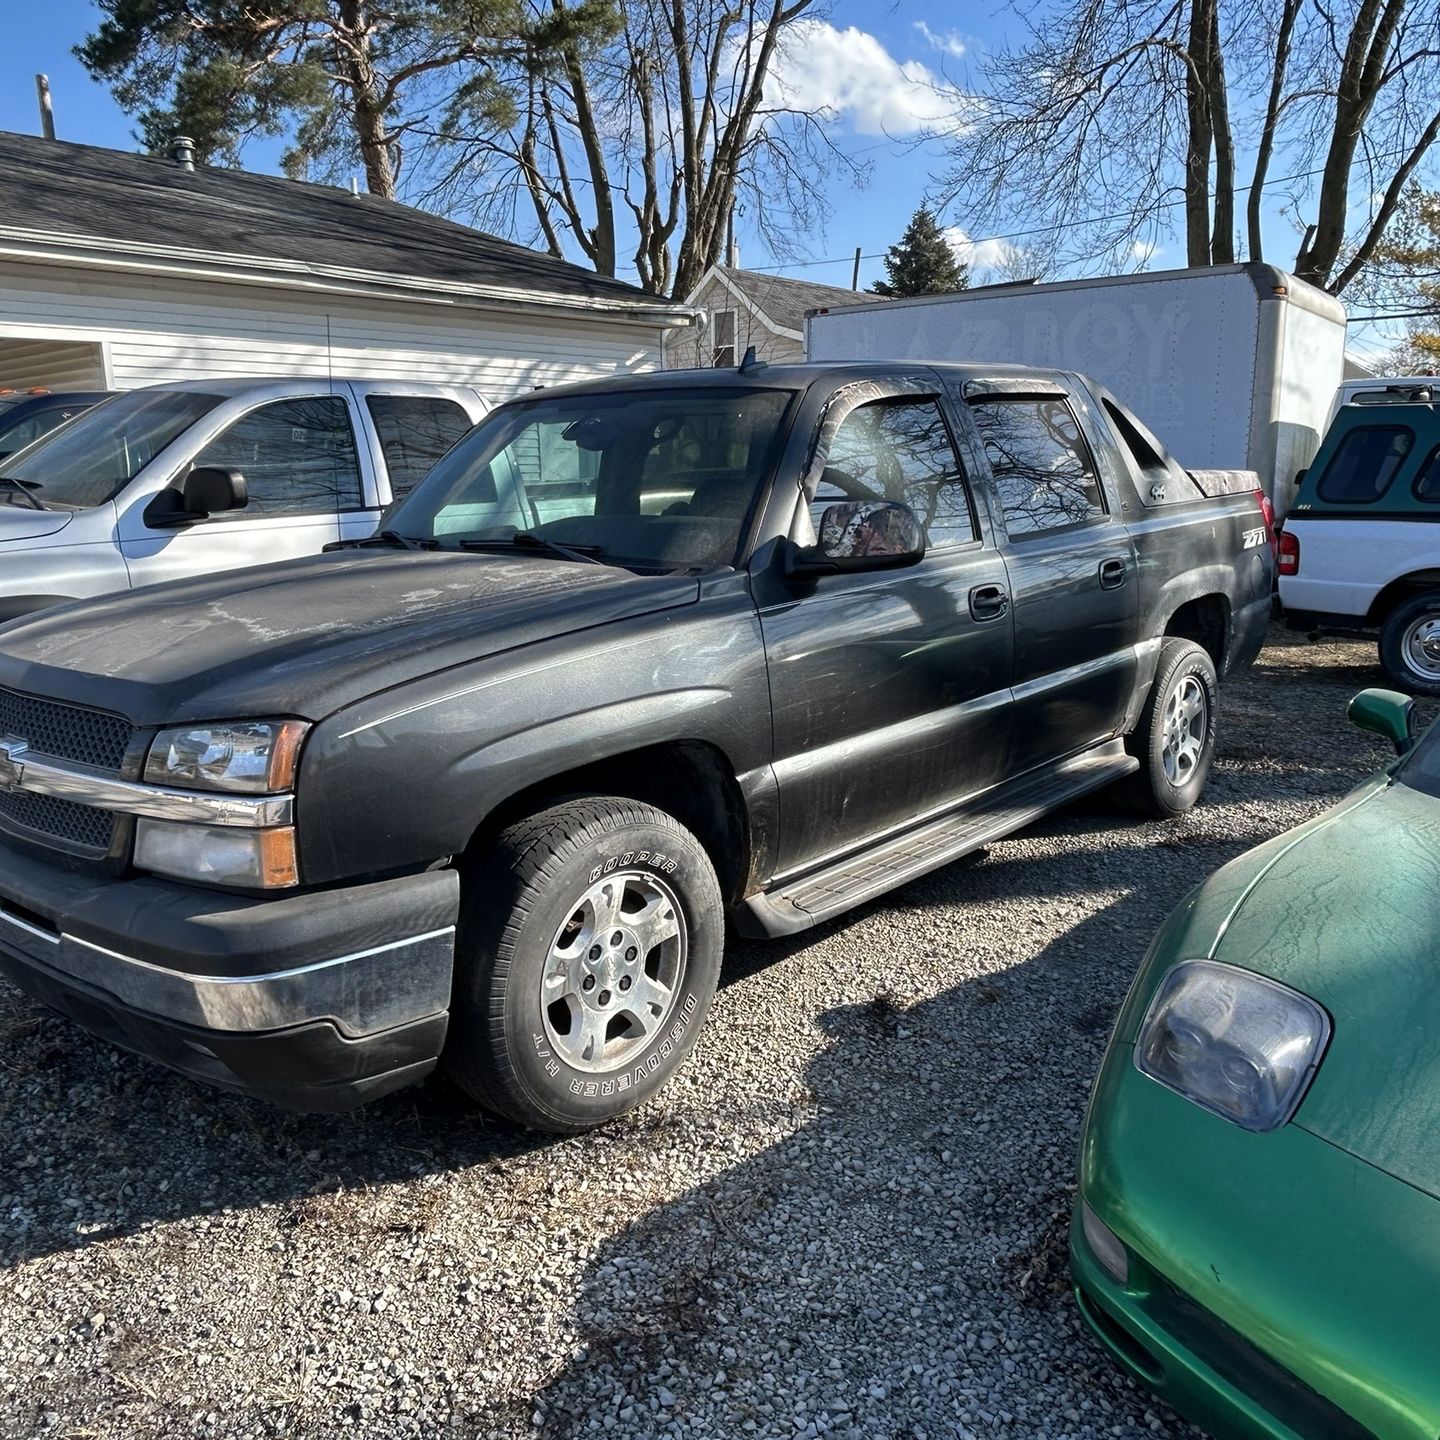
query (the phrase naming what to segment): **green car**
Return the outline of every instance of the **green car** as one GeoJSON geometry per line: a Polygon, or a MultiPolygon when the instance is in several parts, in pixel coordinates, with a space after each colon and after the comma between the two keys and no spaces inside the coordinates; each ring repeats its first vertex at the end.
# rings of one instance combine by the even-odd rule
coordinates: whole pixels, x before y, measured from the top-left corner
{"type": "Polygon", "coordinates": [[[1215,1436],[1271,1440],[1436,1440],[1440,1433],[1440,725],[1413,739],[1413,702],[1394,692],[1369,690],[1350,703],[1352,720],[1393,740],[1402,757],[1325,814],[1229,863],[1187,897],[1156,935],[1120,1015],[1085,1118],[1070,1247],[1075,1296],[1087,1325],[1132,1375],[1215,1436]]]}

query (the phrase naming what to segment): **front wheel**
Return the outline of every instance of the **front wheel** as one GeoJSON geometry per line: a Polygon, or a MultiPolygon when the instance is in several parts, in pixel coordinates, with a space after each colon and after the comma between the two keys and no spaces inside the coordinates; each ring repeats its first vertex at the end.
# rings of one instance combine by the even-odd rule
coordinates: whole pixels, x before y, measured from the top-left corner
{"type": "Polygon", "coordinates": [[[1172,636],[1163,642],[1149,695],[1135,731],[1126,740],[1126,749],[1140,761],[1140,771],[1126,783],[1126,797],[1139,812],[1161,818],[1175,818],[1193,809],[1203,790],[1213,759],[1216,741],[1217,678],[1213,660],[1203,648],[1192,642],[1172,636]]]}
{"type": "Polygon", "coordinates": [[[1440,592],[1432,591],[1416,595],[1395,608],[1385,620],[1379,638],[1379,658],[1388,677],[1396,687],[1411,695],[1440,696],[1440,592]]]}
{"type": "Polygon", "coordinates": [[[447,1066],[462,1088],[483,1106],[536,1130],[573,1134],[604,1123],[653,1095],[681,1065],[703,1023],[716,987],[723,950],[723,905],[714,870],[700,842],[672,817],[650,806],[618,797],[596,797],[562,803],[509,827],[466,876],[459,934],[447,1066]]]}

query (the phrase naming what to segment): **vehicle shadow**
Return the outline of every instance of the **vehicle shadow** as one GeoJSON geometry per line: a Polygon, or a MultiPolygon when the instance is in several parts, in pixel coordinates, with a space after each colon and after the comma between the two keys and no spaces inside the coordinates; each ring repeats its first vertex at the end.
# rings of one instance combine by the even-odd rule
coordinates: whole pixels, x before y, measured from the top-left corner
{"type": "MultiPolygon", "coordinates": [[[[0,1213],[10,1218],[0,1235],[0,1270],[40,1255],[109,1241],[165,1221],[260,1206],[305,1204],[313,1198],[504,1163],[544,1147],[549,1142],[482,1115],[443,1077],[341,1116],[301,1116],[211,1089],[86,1036],[76,1027],[0,983],[0,1213]]],[[[1045,910],[1047,930],[1069,897],[1112,887],[1111,870],[1118,862],[1131,877],[1152,876],[1147,895],[1097,925],[1153,927],[1181,894],[1154,846],[1182,843],[1183,827],[1132,826],[1102,800],[1083,802],[1025,832],[1033,840],[1068,832],[1072,841],[1063,854],[996,861],[988,851],[938,871],[866,906],[785,941],[729,940],[721,984],[728,989],[873,917],[903,925],[944,923],[1003,899],[1026,898],[1045,910]]],[[[1195,881],[1251,841],[1240,838],[1197,852],[1195,881]]],[[[1133,961],[1144,940],[1117,930],[1114,943],[1133,961]]],[[[1031,952],[1023,930],[1013,937],[1017,962],[1031,952]]]]}
{"type": "MultiPolygon", "coordinates": [[[[1138,882],[1047,944],[1001,972],[988,971],[918,1003],[891,991],[826,1011],[817,1021],[828,1042],[807,1068],[808,1106],[791,1134],[635,1221],[591,1255],[574,1302],[579,1354],[527,1403],[555,1438],[588,1433],[598,1415],[618,1433],[740,1434],[747,1426],[862,1437],[1054,1434],[1064,1415],[1072,1433],[1149,1434],[1197,1435],[1132,1384],[1081,1330],[1069,1293],[1065,1246],[1078,1132],[1090,1083],[1136,964],[1157,921],[1180,896],[1138,882]]],[[[952,867],[870,913],[947,904],[1034,900],[1053,905],[1086,888],[1092,858],[1083,849],[1057,863],[1015,856],[952,867]]],[[[729,983],[744,986],[757,975],[747,946],[729,983]]]]}

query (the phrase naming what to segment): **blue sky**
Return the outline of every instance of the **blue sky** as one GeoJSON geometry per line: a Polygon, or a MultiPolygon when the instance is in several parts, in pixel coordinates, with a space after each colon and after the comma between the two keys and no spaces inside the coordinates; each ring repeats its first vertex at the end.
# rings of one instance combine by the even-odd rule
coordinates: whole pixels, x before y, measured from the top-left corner
{"type": "MultiPolygon", "coordinates": [[[[950,102],[946,85],[963,86],[989,46],[1005,38],[1005,13],[999,4],[963,8],[902,0],[837,0],[786,64],[782,80],[795,101],[834,113],[836,141],[872,162],[868,185],[858,190],[837,181],[830,189],[834,207],[824,232],[805,241],[812,257],[832,263],[784,266],[785,273],[847,286],[855,247],[874,258],[895,240],[944,161],[938,145],[915,145],[913,137],[930,117],[943,112],[950,102]]],[[[91,0],[47,0],[43,5],[1,0],[7,40],[0,50],[0,128],[36,132],[39,125],[34,89],[35,72],[48,72],[54,97],[59,138],[133,149],[132,123],[69,53],[97,21],[91,0]]],[[[1279,213],[1279,198],[1267,205],[1268,254],[1283,263],[1294,255],[1294,222],[1279,213]]],[[[1183,264],[1183,243],[1174,235],[1161,238],[1154,254],[1134,256],[1135,267],[1162,268],[1183,264]]],[[[741,218],[741,263],[766,268],[775,264],[741,218]]],[[[263,143],[246,151],[246,164],[255,169],[278,169],[279,143],[263,143]]],[[[997,248],[985,235],[971,233],[978,279],[986,279],[984,262],[997,248]]],[[[862,287],[884,273],[878,258],[862,261],[862,287]]],[[[943,219],[969,234],[964,215],[950,214],[943,219]]]]}

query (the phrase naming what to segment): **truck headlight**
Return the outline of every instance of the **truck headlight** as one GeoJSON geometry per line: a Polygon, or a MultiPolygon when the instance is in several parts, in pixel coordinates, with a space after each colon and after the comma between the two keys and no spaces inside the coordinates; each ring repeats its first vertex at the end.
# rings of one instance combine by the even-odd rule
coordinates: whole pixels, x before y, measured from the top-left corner
{"type": "Polygon", "coordinates": [[[137,820],[134,863],[138,868],[185,881],[253,889],[287,888],[298,884],[298,862],[294,827],[248,829],[179,823],[143,818],[137,820]]]}
{"type": "Polygon", "coordinates": [[[300,749],[310,725],[298,720],[274,720],[163,729],[152,742],[145,766],[146,782],[190,789],[255,793],[277,793],[292,789],[300,749]]]}
{"type": "Polygon", "coordinates": [[[1286,1123],[1294,1113],[1320,1061],[1331,1032],[1331,1021],[1322,1007],[1308,997],[1263,976],[1212,960],[1182,961],[1166,975],[1149,1006],[1136,1038],[1135,1062],[1140,1071],[1202,1107],[1254,1132],[1271,1131],[1286,1123]]]}

